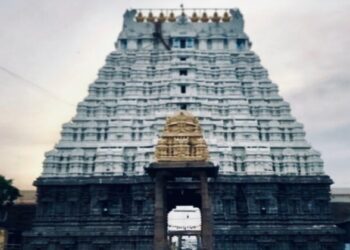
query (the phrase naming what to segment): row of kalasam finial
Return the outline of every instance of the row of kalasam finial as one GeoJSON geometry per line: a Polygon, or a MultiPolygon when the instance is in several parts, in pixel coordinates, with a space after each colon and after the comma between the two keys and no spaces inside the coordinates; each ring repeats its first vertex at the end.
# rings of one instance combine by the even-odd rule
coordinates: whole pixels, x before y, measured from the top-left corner
{"type": "MultiPolygon", "coordinates": [[[[152,12],[151,11],[149,12],[147,17],[143,16],[142,12],[140,11],[139,11],[136,17],[136,21],[141,23],[145,21],[150,22],[167,22],[165,21],[171,22],[175,22],[176,18],[174,12],[170,12],[169,16],[167,16],[162,12],[161,11],[158,17],[154,16],[152,12]]],[[[197,22],[202,21],[200,22],[206,23],[210,21],[217,23],[221,21],[224,22],[228,22],[230,21],[230,17],[227,11],[225,11],[222,17],[215,11],[213,14],[213,16],[209,17],[207,13],[203,12],[201,17],[196,14],[198,13],[194,12],[190,18],[191,22],[197,22]]],[[[184,11],[183,13],[182,11],[182,15],[185,15],[184,11]]]]}

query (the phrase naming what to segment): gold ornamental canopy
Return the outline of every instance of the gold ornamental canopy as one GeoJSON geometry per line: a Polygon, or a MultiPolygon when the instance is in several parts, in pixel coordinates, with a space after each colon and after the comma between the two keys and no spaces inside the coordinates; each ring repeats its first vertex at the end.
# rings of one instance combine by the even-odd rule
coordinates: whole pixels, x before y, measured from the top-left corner
{"type": "Polygon", "coordinates": [[[167,118],[165,126],[163,133],[161,137],[158,141],[156,148],[155,156],[157,162],[192,161],[209,161],[208,147],[203,137],[201,128],[197,118],[190,114],[189,112],[182,111],[172,116],[167,118]]]}

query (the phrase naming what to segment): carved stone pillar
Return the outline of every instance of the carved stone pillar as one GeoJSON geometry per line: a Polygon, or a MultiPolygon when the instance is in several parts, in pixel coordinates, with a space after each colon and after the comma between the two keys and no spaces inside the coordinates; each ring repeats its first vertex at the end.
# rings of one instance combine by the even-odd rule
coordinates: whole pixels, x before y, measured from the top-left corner
{"type": "Polygon", "coordinates": [[[200,236],[196,235],[197,249],[201,249],[200,238],[200,236]]]}
{"type": "Polygon", "coordinates": [[[166,219],[167,221],[166,215],[164,198],[165,188],[165,180],[164,175],[162,172],[158,172],[155,177],[155,214],[154,221],[155,219],[154,228],[154,244],[155,250],[166,250],[167,248],[167,244],[166,223],[166,219]]]}
{"type": "Polygon", "coordinates": [[[181,250],[182,248],[182,235],[179,235],[178,238],[178,249],[181,250]]]}
{"type": "Polygon", "coordinates": [[[208,188],[207,175],[204,171],[200,173],[201,191],[201,199],[202,203],[201,212],[202,232],[201,231],[202,245],[202,249],[205,250],[213,250],[213,237],[212,222],[211,205],[208,188]]]}

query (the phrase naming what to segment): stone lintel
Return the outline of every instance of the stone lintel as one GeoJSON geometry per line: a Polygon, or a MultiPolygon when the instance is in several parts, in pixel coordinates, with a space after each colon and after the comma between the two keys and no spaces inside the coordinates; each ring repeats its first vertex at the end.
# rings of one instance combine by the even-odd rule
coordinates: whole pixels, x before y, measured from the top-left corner
{"type": "Polygon", "coordinates": [[[208,177],[216,177],[218,172],[219,167],[210,162],[204,161],[171,161],[167,162],[159,162],[151,163],[149,167],[144,170],[151,176],[155,176],[155,172],[163,172],[170,175],[174,176],[183,177],[191,177],[198,176],[198,172],[206,172],[208,177]]]}

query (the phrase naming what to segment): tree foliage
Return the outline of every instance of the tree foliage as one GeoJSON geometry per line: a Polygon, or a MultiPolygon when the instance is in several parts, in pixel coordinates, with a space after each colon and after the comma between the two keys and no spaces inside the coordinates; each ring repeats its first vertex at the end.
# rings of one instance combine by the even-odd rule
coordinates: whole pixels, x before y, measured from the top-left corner
{"type": "Polygon", "coordinates": [[[10,179],[6,179],[4,176],[0,175],[0,207],[4,207],[13,204],[13,201],[20,197],[20,193],[18,189],[12,185],[12,180],[10,179]]]}

